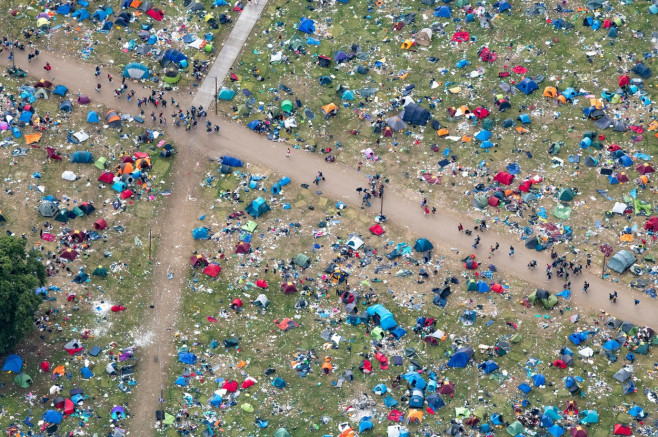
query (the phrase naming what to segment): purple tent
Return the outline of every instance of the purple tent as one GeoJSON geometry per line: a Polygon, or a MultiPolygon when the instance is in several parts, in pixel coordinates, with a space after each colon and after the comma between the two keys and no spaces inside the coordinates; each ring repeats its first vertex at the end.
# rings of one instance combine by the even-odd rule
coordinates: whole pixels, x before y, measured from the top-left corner
{"type": "Polygon", "coordinates": [[[86,96],[80,95],[77,100],[78,104],[86,104],[90,103],[90,98],[86,96]]]}

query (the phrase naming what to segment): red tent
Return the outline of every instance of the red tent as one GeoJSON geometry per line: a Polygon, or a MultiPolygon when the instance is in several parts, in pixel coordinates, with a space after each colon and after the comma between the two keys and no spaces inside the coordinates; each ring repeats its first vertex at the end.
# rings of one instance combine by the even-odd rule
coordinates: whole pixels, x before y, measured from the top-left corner
{"type": "Polygon", "coordinates": [[[586,431],[583,427],[579,426],[574,426],[570,431],[571,437],[587,437],[588,435],[586,431]]]}
{"type": "Polygon", "coordinates": [[[297,292],[297,289],[294,283],[292,282],[286,282],[281,285],[282,291],[285,293],[283,294],[288,294],[297,292]]]}
{"type": "Polygon", "coordinates": [[[453,36],[451,40],[459,43],[468,41],[470,39],[470,35],[468,32],[462,31],[457,31],[453,36]]]}
{"type": "Polygon", "coordinates": [[[121,192],[120,196],[122,199],[126,199],[130,197],[134,194],[130,189],[127,189],[122,192],[121,192]]]}
{"type": "Polygon", "coordinates": [[[379,236],[383,234],[385,232],[383,228],[380,224],[376,224],[376,225],[370,227],[369,229],[372,234],[379,236]]]}
{"type": "Polygon", "coordinates": [[[157,21],[162,21],[162,18],[163,20],[165,14],[159,9],[151,9],[146,12],[146,14],[152,18],[157,21]]]}
{"type": "Polygon", "coordinates": [[[255,381],[253,379],[249,378],[248,378],[242,382],[241,387],[243,389],[245,389],[251,387],[255,384],[255,381]]]}
{"type": "Polygon", "coordinates": [[[256,282],[256,286],[263,289],[267,289],[268,288],[268,284],[265,280],[261,279],[258,279],[256,282]]]}
{"type": "Polygon", "coordinates": [[[507,172],[499,172],[494,178],[493,180],[501,183],[506,185],[510,185],[513,181],[514,180],[514,176],[507,172]]]}
{"type": "Polygon", "coordinates": [[[197,255],[193,255],[190,259],[190,265],[193,267],[208,266],[208,263],[209,264],[207,260],[203,255],[199,254],[197,255]]]}
{"type": "Polygon", "coordinates": [[[489,206],[496,207],[500,204],[500,199],[494,196],[491,196],[488,200],[488,202],[489,206]]]}
{"type": "Polygon", "coordinates": [[[617,144],[613,144],[608,147],[608,151],[612,152],[616,151],[621,150],[621,147],[617,144]]]}
{"type": "Polygon", "coordinates": [[[519,189],[522,192],[529,192],[530,186],[531,188],[532,182],[527,180],[520,184],[519,189]]]}
{"type": "Polygon", "coordinates": [[[206,266],[202,272],[202,273],[206,274],[214,278],[216,278],[221,271],[222,270],[220,266],[218,264],[210,263],[207,267],[206,266]]]}
{"type": "Polygon", "coordinates": [[[250,249],[250,244],[245,242],[240,242],[236,247],[234,253],[239,254],[244,254],[249,253],[250,249]]]}
{"type": "Polygon", "coordinates": [[[387,417],[388,419],[392,421],[399,422],[403,421],[404,417],[404,413],[403,413],[395,409],[391,411],[387,417]]]}
{"type": "Polygon", "coordinates": [[[78,253],[78,252],[72,249],[64,249],[64,250],[60,252],[60,258],[63,258],[72,261],[77,257],[78,253]]]}
{"type": "Polygon", "coordinates": [[[644,229],[649,231],[658,232],[658,216],[652,216],[645,224],[644,229]]]}
{"type": "Polygon", "coordinates": [[[652,173],[655,171],[653,167],[649,164],[647,162],[636,167],[636,170],[642,175],[652,173]]]}
{"type": "Polygon", "coordinates": [[[104,230],[107,226],[107,224],[105,220],[101,218],[102,219],[98,219],[94,224],[94,229],[99,230],[104,230]]]}
{"type": "Polygon", "coordinates": [[[490,114],[490,111],[487,109],[481,106],[478,106],[473,112],[473,113],[478,119],[482,119],[486,117],[490,114]]]}
{"type": "Polygon", "coordinates": [[[618,81],[619,87],[624,87],[629,85],[630,80],[629,76],[625,75],[623,75],[619,77],[619,83],[618,81]]]}
{"type": "Polygon", "coordinates": [[[557,360],[552,363],[552,366],[557,367],[561,369],[563,369],[567,368],[567,366],[565,362],[561,360],[557,360]]]}
{"type": "Polygon", "coordinates": [[[512,70],[514,73],[519,74],[524,74],[528,72],[529,70],[525,67],[518,65],[514,67],[513,66],[512,70]]]}
{"type": "Polygon", "coordinates": [[[491,290],[497,293],[503,293],[504,291],[504,289],[501,284],[495,283],[491,285],[491,290]]]}
{"type": "Polygon", "coordinates": [[[111,307],[111,311],[113,312],[117,312],[124,311],[125,309],[125,307],[121,305],[115,305],[111,307]]]}
{"type": "Polygon", "coordinates": [[[63,159],[59,156],[54,148],[49,146],[50,147],[46,147],[48,158],[56,160],[60,160],[63,159]]]}
{"type": "Polygon", "coordinates": [[[369,360],[365,359],[364,359],[362,363],[359,367],[362,372],[367,374],[372,373],[372,364],[369,360]]]}
{"type": "Polygon", "coordinates": [[[40,363],[40,367],[43,372],[49,373],[50,371],[50,363],[47,361],[43,361],[40,363]]]}
{"type": "Polygon", "coordinates": [[[387,370],[389,367],[389,361],[387,357],[383,354],[379,352],[375,354],[375,358],[380,364],[380,368],[383,370],[387,370]]]}
{"type": "Polygon", "coordinates": [[[445,395],[450,395],[454,393],[454,383],[450,381],[442,381],[441,383],[440,381],[437,391],[437,393],[445,395]]]}
{"type": "Polygon", "coordinates": [[[144,152],[140,152],[138,151],[134,152],[135,159],[141,159],[148,158],[150,157],[148,153],[144,152]]]}
{"type": "Polygon", "coordinates": [[[228,390],[227,391],[232,393],[237,391],[238,387],[238,383],[235,381],[227,381],[223,384],[222,389],[228,390]]]}
{"type": "Polygon", "coordinates": [[[632,431],[630,427],[628,425],[616,424],[614,427],[614,435],[619,435],[630,436],[632,435],[632,431]]]}
{"type": "Polygon", "coordinates": [[[103,171],[99,177],[98,180],[105,183],[109,184],[113,183],[114,177],[115,177],[113,173],[109,172],[103,171]]]}

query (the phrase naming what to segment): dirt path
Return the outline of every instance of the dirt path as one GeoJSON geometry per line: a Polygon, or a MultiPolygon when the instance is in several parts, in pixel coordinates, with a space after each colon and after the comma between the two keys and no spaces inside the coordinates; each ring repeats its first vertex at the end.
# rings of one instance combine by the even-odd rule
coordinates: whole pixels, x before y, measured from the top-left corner
{"type": "MultiPolygon", "coordinates": [[[[163,130],[175,142],[178,152],[172,172],[173,193],[165,203],[164,211],[156,221],[155,231],[161,236],[154,269],[154,298],[156,302],[156,316],[145,324],[144,335],[153,335],[154,341],[143,353],[144,359],[140,367],[139,387],[132,410],[134,427],[133,434],[151,435],[155,411],[166,368],[175,352],[168,329],[174,326],[188,272],[187,263],[193,246],[190,234],[197,212],[189,198],[201,180],[203,167],[196,167],[196,162],[230,153],[249,162],[261,164],[293,179],[294,183],[310,183],[320,169],[328,180],[320,186],[324,195],[355,207],[361,203],[354,188],[366,184],[366,176],[343,164],[326,164],[321,156],[294,150],[291,159],[284,156],[287,145],[271,142],[242,126],[227,120],[218,120],[222,127],[221,135],[208,135],[201,129],[191,135],[180,128],[168,127],[163,130]],[[168,271],[174,272],[174,280],[167,280],[168,271]],[[160,363],[154,361],[160,350],[160,363]]],[[[388,187],[385,196],[384,213],[392,220],[409,228],[414,234],[428,238],[435,244],[435,256],[453,250],[464,256],[474,252],[484,264],[494,263],[501,270],[523,279],[538,288],[560,291],[562,282],[555,279],[548,284],[545,280],[544,268],[549,261],[549,255],[526,250],[520,240],[491,231],[481,234],[480,250],[471,248],[472,239],[457,232],[458,223],[471,224],[475,218],[472,214],[441,208],[438,216],[424,216],[419,207],[419,196],[410,190],[388,187]],[[501,249],[492,261],[487,259],[488,247],[497,241],[501,244],[501,249]],[[525,265],[532,259],[538,260],[537,272],[530,272],[525,265]],[[509,245],[515,246],[515,256],[507,256],[509,245]]],[[[612,314],[621,319],[644,325],[655,325],[654,312],[658,307],[658,302],[643,294],[587,272],[572,280],[572,307],[580,305],[612,314]],[[607,299],[608,293],[615,289],[620,292],[619,302],[613,305],[607,299]],[[581,292],[584,279],[592,285],[588,295],[581,292]],[[632,302],[635,297],[643,301],[637,308],[632,302]]],[[[96,92],[92,66],[73,60],[49,56],[43,50],[39,62],[28,65],[23,55],[16,61],[19,66],[32,69],[35,77],[42,77],[68,86],[74,94],[80,92],[91,97],[92,102],[102,102],[109,107],[127,113],[137,113],[136,104],[114,98],[107,86],[101,94],[96,92]],[[40,68],[48,60],[54,69],[47,74],[40,68]]],[[[0,65],[7,66],[10,62],[3,52],[0,65]]],[[[377,199],[370,213],[374,216],[379,207],[377,199]]],[[[153,126],[148,121],[144,127],[153,126]]]]}

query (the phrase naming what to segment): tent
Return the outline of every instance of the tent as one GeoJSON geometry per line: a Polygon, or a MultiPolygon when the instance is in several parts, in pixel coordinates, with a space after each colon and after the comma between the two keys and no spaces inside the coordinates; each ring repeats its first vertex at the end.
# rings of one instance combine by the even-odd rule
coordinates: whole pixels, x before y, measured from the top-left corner
{"type": "Polygon", "coordinates": [[[218,96],[219,100],[233,100],[235,93],[236,92],[232,90],[227,88],[222,88],[224,89],[221,89],[218,96]]]}
{"type": "Polygon", "coordinates": [[[375,317],[379,320],[379,324],[382,329],[386,330],[395,328],[397,326],[397,322],[395,321],[391,312],[387,310],[382,304],[377,304],[367,308],[367,312],[371,317],[375,317]]]}
{"type": "Polygon", "coordinates": [[[51,201],[46,200],[40,204],[38,209],[39,209],[40,214],[45,217],[52,217],[56,215],[59,210],[58,206],[53,202],[51,201]]]}
{"type": "Polygon", "coordinates": [[[245,211],[253,217],[257,218],[266,212],[270,210],[270,207],[262,197],[258,197],[258,198],[251,202],[245,211]]]}
{"type": "Polygon", "coordinates": [[[637,258],[633,254],[627,250],[621,250],[614,255],[607,264],[607,267],[614,271],[618,273],[622,273],[636,262],[637,258]]]}
{"type": "Polygon", "coordinates": [[[196,364],[197,360],[197,358],[193,353],[189,352],[179,352],[178,355],[178,360],[183,363],[193,365],[191,364],[196,364]]]}
{"type": "Polygon", "coordinates": [[[507,427],[506,431],[512,436],[515,437],[523,432],[524,428],[523,424],[519,421],[515,421],[507,427]]]}
{"type": "Polygon", "coordinates": [[[414,250],[417,252],[424,252],[432,250],[434,248],[432,243],[428,240],[424,238],[417,239],[414,245],[414,250]]]}
{"type": "Polygon", "coordinates": [[[98,114],[94,111],[89,111],[87,117],[87,122],[90,123],[99,123],[99,119],[98,114]]]}
{"type": "Polygon", "coordinates": [[[60,111],[69,112],[72,110],[72,105],[71,101],[67,100],[65,100],[60,104],[59,109],[60,111]]]}
{"type": "Polygon", "coordinates": [[[436,8],[435,7],[435,12],[433,14],[433,16],[441,18],[450,18],[451,16],[451,8],[448,6],[443,5],[445,6],[440,6],[436,8]]]}
{"type": "Polygon", "coordinates": [[[507,172],[499,172],[494,178],[493,180],[505,185],[510,185],[514,180],[514,176],[507,172]]]}
{"type": "Polygon", "coordinates": [[[33,382],[32,378],[28,375],[24,373],[20,373],[14,378],[14,382],[20,386],[22,388],[29,388],[29,387],[33,382]]]}
{"type": "Polygon", "coordinates": [[[90,152],[86,151],[75,151],[70,157],[70,162],[73,163],[94,163],[94,158],[92,154],[90,152]]]}
{"type": "Polygon", "coordinates": [[[292,437],[290,433],[284,428],[280,428],[276,430],[273,437],[292,437]]]}
{"type": "Polygon", "coordinates": [[[559,201],[562,202],[568,202],[572,200],[573,198],[573,191],[569,188],[564,188],[559,191],[557,196],[559,201]]]}
{"type": "Polygon", "coordinates": [[[428,110],[414,103],[410,103],[405,106],[403,111],[400,115],[400,118],[405,122],[414,125],[425,126],[431,117],[431,116],[428,110]]]}
{"type": "Polygon", "coordinates": [[[23,361],[21,357],[17,355],[13,354],[6,357],[2,369],[2,371],[17,373],[21,372],[23,365],[23,361]]]}
{"type": "Polygon", "coordinates": [[[615,425],[613,431],[613,435],[617,435],[630,436],[632,435],[632,430],[628,425],[616,424],[615,425]]]}
{"type": "Polygon", "coordinates": [[[63,414],[53,410],[47,410],[41,417],[41,419],[48,423],[57,424],[61,423],[61,422],[63,418],[63,414]]]}
{"type": "Polygon", "coordinates": [[[62,85],[57,85],[53,91],[53,94],[63,97],[65,96],[68,90],[66,86],[62,85]]]}
{"type": "Polygon", "coordinates": [[[516,87],[517,89],[521,91],[525,94],[528,95],[540,88],[537,85],[532,79],[528,78],[524,78],[516,87]]]}
{"type": "Polygon", "coordinates": [[[229,156],[223,156],[221,162],[222,165],[227,165],[233,167],[242,167],[243,165],[242,161],[236,158],[229,156]]]}
{"type": "Polygon", "coordinates": [[[296,255],[292,261],[294,265],[299,267],[303,269],[310,267],[310,258],[306,255],[302,253],[300,253],[296,255]]]}
{"type": "Polygon", "coordinates": [[[478,368],[484,372],[484,374],[488,374],[498,369],[500,367],[492,360],[488,360],[479,365],[478,368]]]}
{"type": "Polygon", "coordinates": [[[448,367],[463,368],[468,364],[472,357],[474,352],[472,348],[468,347],[464,347],[457,350],[451,357],[447,364],[448,367]]]}
{"type": "Polygon", "coordinates": [[[652,74],[651,69],[642,63],[641,62],[637,64],[636,64],[631,71],[644,79],[648,79],[650,78],[652,74]]]}
{"type": "Polygon", "coordinates": [[[539,302],[547,309],[552,309],[556,305],[558,301],[557,297],[546,290],[541,289],[537,289],[537,290],[528,296],[528,300],[531,304],[535,304],[539,302]]]}
{"type": "Polygon", "coordinates": [[[417,44],[424,46],[427,46],[431,44],[432,37],[433,33],[431,29],[429,28],[423,28],[416,34],[416,38],[415,39],[417,44]]]}
{"type": "Polygon", "coordinates": [[[298,30],[305,33],[310,34],[314,33],[316,29],[314,21],[310,19],[302,17],[300,20],[298,27],[298,30]]]}
{"type": "Polygon", "coordinates": [[[121,119],[117,112],[113,110],[111,110],[107,112],[105,119],[109,126],[113,128],[120,128],[121,126],[121,119]]]}
{"type": "Polygon", "coordinates": [[[123,71],[123,76],[128,78],[140,80],[143,79],[149,79],[150,75],[149,69],[144,65],[140,63],[130,63],[126,65],[123,71]]]}

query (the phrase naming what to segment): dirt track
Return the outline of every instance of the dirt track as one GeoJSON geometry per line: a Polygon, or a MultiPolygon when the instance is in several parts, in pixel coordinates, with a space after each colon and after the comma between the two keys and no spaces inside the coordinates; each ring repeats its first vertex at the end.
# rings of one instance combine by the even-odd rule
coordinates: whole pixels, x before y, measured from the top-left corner
{"type": "MultiPolygon", "coordinates": [[[[294,183],[311,183],[319,169],[327,179],[320,187],[324,195],[354,207],[360,206],[360,198],[354,188],[366,185],[366,176],[343,164],[327,164],[321,156],[294,150],[291,159],[284,156],[287,145],[271,142],[240,125],[220,118],[221,134],[206,134],[203,128],[191,133],[172,126],[163,129],[178,150],[172,171],[173,194],[165,201],[165,207],[153,227],[155,237],[159,236],[159,247],[155,257],[153,297],[143,297],[155,301],[155,317],[144,322],[143,335],[153,335],[154,341],[142,351],[143,360],[139,365],[138,390],[131,409],[133,421],[132,434],[151,435],[160,391],[165,385],[166,369],[176,351],[169,330],[175,326],[188,273],[187,263],[193,249],[191,232],[198,210],[190,199],[202,178],[204,166],[195,163],[229,153],[248,162],[261,164],[291,178],[294,183]],[[174,272],[174,280],[166,279],[169,272],[174,272]]],[[[549,255],[526,250],[521,241],[490,231],[480,234],[482,238],[478,251],[471,247],[473,239],[457,232],[458,223],[472,224],[475,216],[441,207],[437,216],[424,216],[419,208],[419,196],[409,190],[386,187],[384,213],[389,219],[408,227],[414,234],[428,238],[435,246],[435,257],[456,248],[463,257],[474,252],[484,264],[494,263],[500,269],[521,278],[539,288],[560,291],[562,282],[556,279],[547,284],[544,269],[549,260],[549,255]],[[491,260],[487,259],[488,247],[497,241],[502,245],[499,253],[491,260]],[[525,265],[532,259],[538,260],[537,272],[530,272],[525,265]],[[509,245],[515,246],[515,256],[507,256],[509,245]]],[[[580,305],[607,312],[621,319],[644,325],[655,325],[654,311],[658,308],[658,302],[643,294],[585,272],[581,277],[572,278],[572,307],[580,305]],[[613,305],[607,299],[608,293],[615,289],[620,292],[619,302],[613,305]],[[591,284],[590,294],[583,294],[581,290],[584,279],[591,284]],[[637,308],[632,302],[635,297],[643,301],[637,308]]],[[[37,80],[42,77],[70,88],[72,102],[78,92],[113,109],[129,113],[138,113],[136,104],[115,98],[105,78],[101,94],[95,91],[96,79],[93,74],[93,66],[69,59],[65,61],[42,50],[38,60],[27,65],[26,52],[20,52],[17,65],[27,69],[37,80]],[[41,68],[48,60],[54,69],[47,73],[41,68]]],[[[2,52],[0,65],[8,67],[7,52],[2,52]]],[[[174,95],[181,102],[190,101],[190,95],[174,95]]],[[[380,210],[376,199],[370,214],[374,215],[380,210]]],[[[137,90],[137,97],[145,95],[137,90]]],[[[367,228],[354,231],[367,232],[367,228]]],[[[151,127],[148,120],[144,127],[151,127]]]]}

